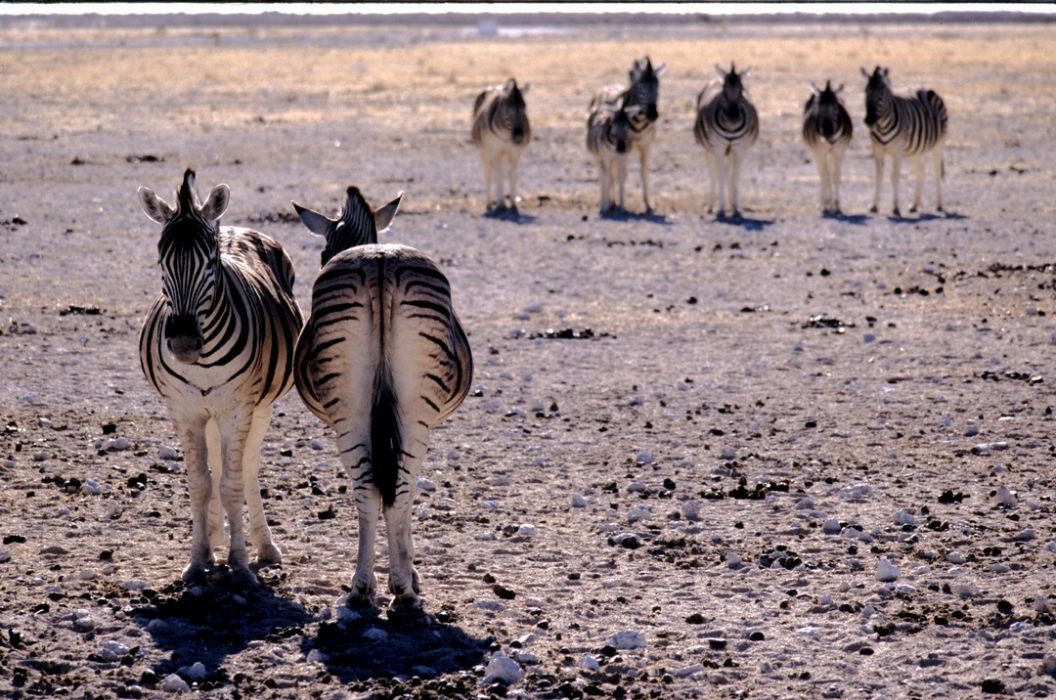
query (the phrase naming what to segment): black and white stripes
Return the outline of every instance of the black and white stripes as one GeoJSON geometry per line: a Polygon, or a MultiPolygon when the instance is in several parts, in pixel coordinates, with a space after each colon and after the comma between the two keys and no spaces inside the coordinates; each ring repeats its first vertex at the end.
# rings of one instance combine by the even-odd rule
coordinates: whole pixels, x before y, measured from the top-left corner
{"type": "Polygon", "coordinates": [[[948,119],[945,103],[933,90],[919,90],[914,97],[902,97],[894,95],[891,88],[888,69],[877,66],[871,75],[864,67],[860,70],[867,80],[865,92],[866,124],[869,128],[875,167],[875,190],[871,212],[878,211],[884,158],[890,153],[892,159],[893,213],[900,216],[898,193],[901,161],[903,157],[910,159],[916,174],[913,205],[909,211],[914,212],[921,206],[921,195],[924,177],[923,155],[931,153],[936,187],[936,211],[943,211],[941,182],[943,174],[942,154],[948,119]]]}
{"type": "Polygon", "coordinates": [[[723,80],[710,82],[697,96],[697,116],[694,126],[694,138],[706,151],[711,178],[708,212],[717,203],[719,217],[723,217],[726,211],[724,189],[729,184],[731,209],[734,216],[740,216],[738,200],[738,181],[744,152],[755,143],[759,133],[759,121],[757,111],[745,94],[742,80],[750,74],[750,67],[738,73],[732,63],[729,73],[719,66],[714,67],[723,80]],[[728,156],[731,162],[729,169],[726,160],[728,156]]]}
{"type": "Polygon", "coordinates": [[[248,501],[251,537],[262,563],[279,563],[281,559],[263,514],[258,477],[260,445],[270,419],[272,403],[292,387],[293,350],[303,320],[292,293],[293,266],[280,245],[265,235],[246,229],[217,226],[229,202],[229,187],[219,184],[202,205],[194,189],[194,172],[187,170],[173,209],[148,188],[139,188],[139,200],[148,216],[163,226],[158,249],[164,289],[148,313],[140,336],[140,360],[145,376],[166,401],[185,453],[192,506],[192,549],[184,580],[200,579],[213,560],[213,548],[219,546],[222,533],[221,503],[230,525],[229,566],[237,576],[253,581],[248,565],[242,521],[242,500],[248,501]]]}
{"type": "Polygon", "coordinates": [[[639,113],[638,107],[627,108],[618,102],[607,102],[597,94],[591,103],[587,124],[586,144],[589,152],[594,156],[599,168],[600,200],[600,210],[603,215],[612,211],[624,209],[624,198],[626,175],[626,160],[630,144],[631,118],[639,113]],[[615,187],[618,194],[614,200],[613,193],[615,187]]]}
{"type": "Polygon", "coordinates": [[[853,126],[849,115],[839,96],[843,85],[833,91],[831,81],[826,81],[825,89],[819,89],[812,84],[812,93],[804,106],[803,139],[811,150],[819,174],[821,207],[824,214],[831,215],[840,214],[839,194],[841,179],[842,160],[853,135],[853,126]]]}
{"type": "Polygon", "coordinates": [[[388,226],[398,209],[400,198],[373,212],[357,188],[350,186],[341,219],[333,220],[295,204],[302,221],[312,232],[326,237],[330,258],[324,252],[324,265],[313,288],[311,315],[296,345],[296,385],[307,406],[335,431],[339,453],[353,481],[359,520],[359,547],[352,596],[364,602],[372,602],[375,593],[374,546],[379,510],[383,506],[388,531],[390,564],[389,589],[394,595],[393,606],[418,608],[419,578],[412,564],[411,511],[418,471],[424,459],[429,432],[460,405],[469,391],[474,366],[468,341],[453,308],[448,280],[429,256],[403,245],[376,245],[378,231],[388,226]]]}

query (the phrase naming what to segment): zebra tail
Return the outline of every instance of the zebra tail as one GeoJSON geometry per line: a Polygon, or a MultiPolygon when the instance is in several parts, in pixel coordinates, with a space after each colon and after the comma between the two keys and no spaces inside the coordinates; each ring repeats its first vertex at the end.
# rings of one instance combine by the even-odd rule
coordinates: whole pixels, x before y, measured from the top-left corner
{"type": "Polygon", "coordinates": [[[402,440],[397,400],[386,367],[381,363],[375,380],[373,401],[371,410],[370,443],[373,480],[381,495],[385,506],[390,508],[395,501],[402,450],[402,440]]]}

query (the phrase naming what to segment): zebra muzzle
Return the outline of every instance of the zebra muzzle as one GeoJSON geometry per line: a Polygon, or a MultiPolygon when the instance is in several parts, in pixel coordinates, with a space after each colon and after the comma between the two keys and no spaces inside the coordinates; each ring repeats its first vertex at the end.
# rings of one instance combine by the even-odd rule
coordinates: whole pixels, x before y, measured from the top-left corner
{"type": "Polygon", "coordinates": [[[657,121],[658,117],[658,110],[656,104],[649,104],[646,110],[646,117],[648,121],[653,122],[657,121]]]}
{"type": "Polygon", "coordinates": [[[186,363],[193,363],[199,358],[203,344],[203,339],[196,318],[191,315],[173,315],[166,320],[164,331],[169,351],[178,361],[186,363]]]}

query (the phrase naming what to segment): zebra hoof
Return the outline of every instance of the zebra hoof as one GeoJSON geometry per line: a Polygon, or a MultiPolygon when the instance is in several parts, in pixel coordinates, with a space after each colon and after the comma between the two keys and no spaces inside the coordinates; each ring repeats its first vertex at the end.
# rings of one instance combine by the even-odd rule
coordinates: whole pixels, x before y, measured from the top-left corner
{"type": "Polygon", "coordinates": [[[876,205],[872,205],[874,206],[870,207],[869,211],[874,214],[878,213],[878,208],[876,205]]]}
{"type": "Polygon", "coordinates": [[[897,218],[901,218],[902,216],[900,211],[898,208],[894,208],[896,209],[893,209],[893,216],[897,218]]]}
{"type": "Polygon", "coordinates": [[[254,588],[260,585],[256,576],[247,566],[231,566],[231,579],[235,585],[244,588],[254,588]]]}
{"type": "Polygon", "coordinates": [[[257,558],[259,567],[263,568],[269,567],[282,568],[282,558],[281,551],[274,544],[270,542],[258,548],[257,558]]]}
{"type": "Polygon", "coordinates": [[[181,579],[186,586],[200,585],[206,583],[207,577],[207,570],[205,564],[195,561],[191,561],[184,569],[181,575],[181,579]]]}
{"type": "Polygon", "coordinates": [[[915,205],[908,210],[911,214],[918,212],[918,207],[915,205]]]}

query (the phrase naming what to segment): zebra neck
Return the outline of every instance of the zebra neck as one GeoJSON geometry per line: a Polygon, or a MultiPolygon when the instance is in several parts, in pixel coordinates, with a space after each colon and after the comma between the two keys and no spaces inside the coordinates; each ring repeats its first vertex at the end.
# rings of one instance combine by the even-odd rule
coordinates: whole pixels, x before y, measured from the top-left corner
{"type": "Polygon", "coordinates": [[[235,284],[230,278],[231,270],[221,261],[220,271],[215,279],[212,300],[205,314],[202,326],[203,344],[201,356],[204,364],[220,352],[236,335],[235,331],[240,317],[236,310],[234,301],[230,295],[235,284]]]}

